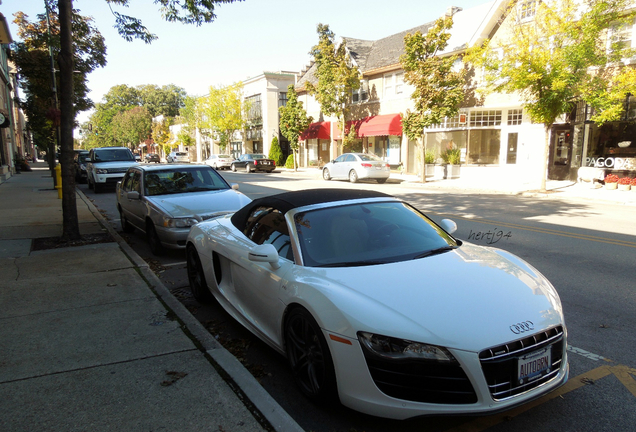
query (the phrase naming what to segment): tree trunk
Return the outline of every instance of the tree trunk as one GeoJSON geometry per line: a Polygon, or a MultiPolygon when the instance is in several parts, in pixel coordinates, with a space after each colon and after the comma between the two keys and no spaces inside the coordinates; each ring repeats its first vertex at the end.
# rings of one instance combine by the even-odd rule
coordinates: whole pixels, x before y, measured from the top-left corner
{"type": "Polygon", "coordinates": [[[540,189],[541,192],[546,192],[546,183],[548,167],[549,152],[550,142],[550,132],[552,128],[552,124],[545,125],[545,139],[543,155],[541,176],[540,189]]]}
{"type": "Polygon", "coordinates": [[[62,178],[62,194],[63,228],[62,238],[66,240],[76,240],[80,238],[75,189],[75,181],[73,173],[73,130],[74,120],[73,97],[73,46],[71,20],[72,6],[72,0],[58,0],[60,27],[60,53],[58,57],[58,62],[60,73],[60,103],[61,119],[60,123],[61,153],[60,159],[62,178]]]}
{"type": "Polygon", "coordinates": [[[421,179],[422,183],[426,183],[426,155],[427,139],[427,135],[425,131],[423,134],[422,148],[421,167],[421,179]]]}

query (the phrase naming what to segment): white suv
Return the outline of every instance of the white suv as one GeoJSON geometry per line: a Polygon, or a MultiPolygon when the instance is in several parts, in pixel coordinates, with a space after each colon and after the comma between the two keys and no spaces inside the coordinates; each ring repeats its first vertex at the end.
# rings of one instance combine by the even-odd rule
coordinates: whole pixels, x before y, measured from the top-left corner
{"type": "Polygon", "coordinates": [[[100,148],[95,148],[90,150],[88,162],[86,166],[88,187],[98,193],[107,185],[115,186],[117,182],[121,180],[129,167],[134,165],[138,165],[132,152],[127,147],[104,147],[100,148]]]}
{"type": "Polygon", "coordinates": [[[190,162],[188,152],[177,151],[173,151],[167,156],[166,161],[169,163],[188,163],[190,162]]]}

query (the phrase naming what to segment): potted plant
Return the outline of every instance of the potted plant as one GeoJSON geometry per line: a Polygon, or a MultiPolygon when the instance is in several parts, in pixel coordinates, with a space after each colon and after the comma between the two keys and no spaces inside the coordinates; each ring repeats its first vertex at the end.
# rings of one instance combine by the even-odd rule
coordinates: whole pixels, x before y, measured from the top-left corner
{"type": "Polygon", "coordinates": [[[461,153],[461,149],[455,145],[451,142],[448,148],[443,152],[442,157],[445,163],[447,163],[447,170],[446,178],[450,179],[454,179],[459,178],[460,173],[461,153]]]}
{"type": "Polygon", "coordinates": [[[624,191],[629,191],[630,189],[630,184],[632,179],[628,177],[623,177],[618,180],[618,189],[624,191]]]}
{"type": "Polygon", "coordinates": [[[425,155],[425,174],[426,178],[430,178],[434,177],[434,173],[435,173],[434,169],[435,165],[435,156],[434,151],[429,149],[430,150],[426,150],[425,155]]]}
{"type": "Polygon", "coordinates": [[[613,190],[613,189],[617,189],[617,187],[619,179],[617,175],[613,174],[608,174],[605,178],[604,180],[605,184],[605,188],[613,190]]]}

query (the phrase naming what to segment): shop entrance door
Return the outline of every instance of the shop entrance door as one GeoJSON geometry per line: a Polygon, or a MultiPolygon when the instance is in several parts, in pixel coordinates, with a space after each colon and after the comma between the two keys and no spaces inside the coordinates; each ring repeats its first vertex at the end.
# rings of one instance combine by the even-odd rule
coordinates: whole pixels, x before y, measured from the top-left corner
{"type": "Polygon", "coordinates": [[[570,168],[572,157],[572,149],[571,126],[561,126],[559,127],[554,127],[552,131],[551,137],[548,170],[548,179],[553,180],[569,180],[570,168]]]}

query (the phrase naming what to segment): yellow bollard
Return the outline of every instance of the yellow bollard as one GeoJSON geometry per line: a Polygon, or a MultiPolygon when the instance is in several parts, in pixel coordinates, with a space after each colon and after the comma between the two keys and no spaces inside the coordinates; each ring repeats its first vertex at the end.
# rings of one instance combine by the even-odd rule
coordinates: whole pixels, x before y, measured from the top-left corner
{"type": "Polygon", "coordinates": [[[58,193],[58,199],[62,199],[62,184],[61,169],[61,165],[58,163],[54,168],[56,177],[55,188],[57,189],[58,193]]]}

